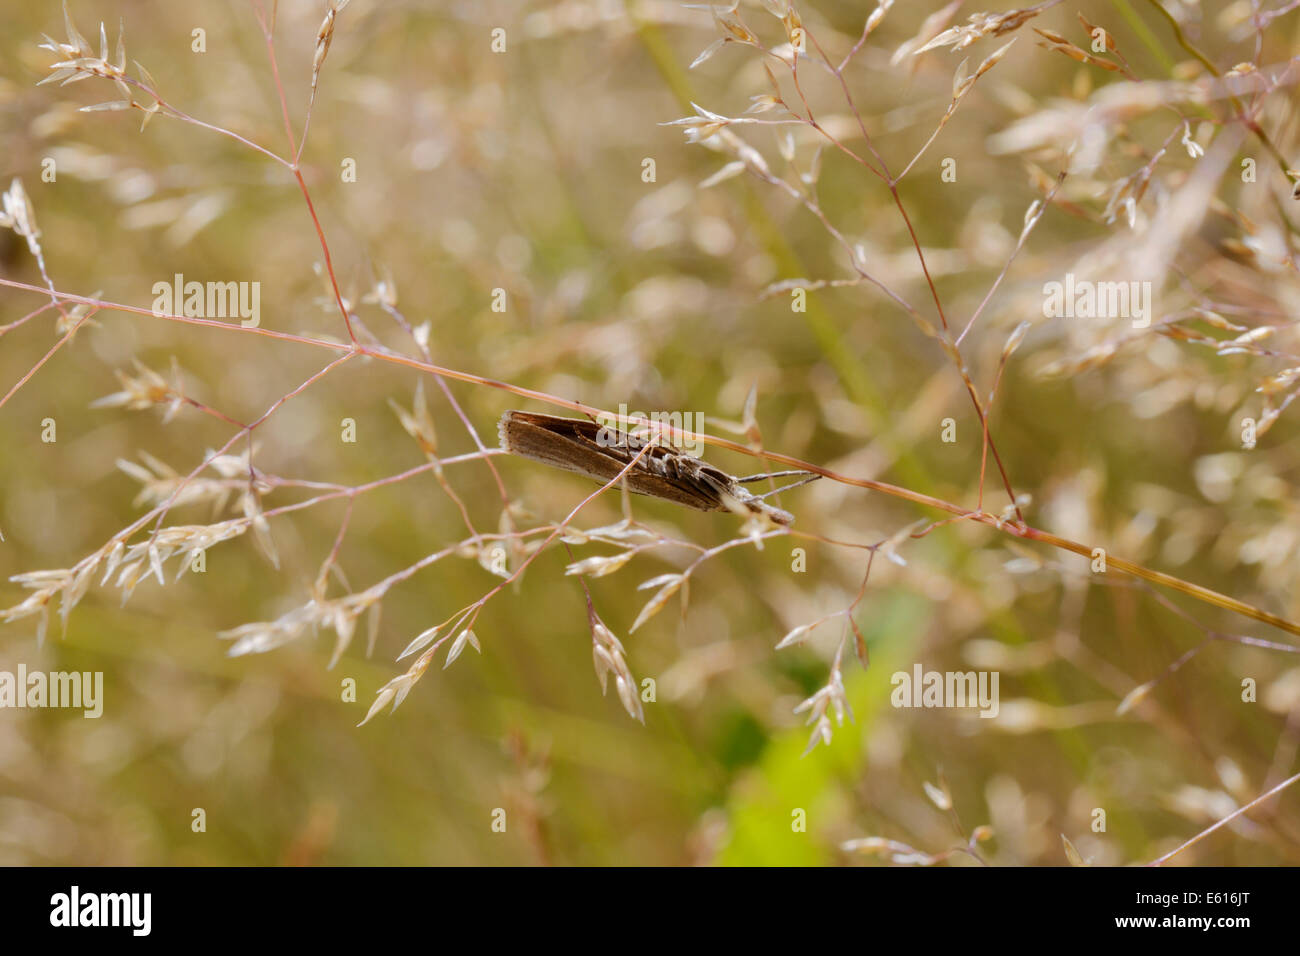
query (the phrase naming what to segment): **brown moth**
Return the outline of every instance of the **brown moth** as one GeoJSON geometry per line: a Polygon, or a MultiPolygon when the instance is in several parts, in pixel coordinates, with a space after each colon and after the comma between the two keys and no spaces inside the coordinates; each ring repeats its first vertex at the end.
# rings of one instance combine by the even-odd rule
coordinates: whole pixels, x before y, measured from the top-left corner
{"type": "Polygon", "coordinates": [[[763,515],[786,527],[794,521],[792,514],[768,504],[739,485],[753,481],[791,475],[805,476],[799,484],[820,477],[800,470],[736,478],[702,460],[673,449],[652,444],[648,439],[592,421],[509,410],[503,414],[498,427],[501,448],[510,453],[588,477],[604,485],[614,479],[635,459],[636,463],[622,478],[630,492],[658,498],[703,511],[730,511],[763,515]]]}

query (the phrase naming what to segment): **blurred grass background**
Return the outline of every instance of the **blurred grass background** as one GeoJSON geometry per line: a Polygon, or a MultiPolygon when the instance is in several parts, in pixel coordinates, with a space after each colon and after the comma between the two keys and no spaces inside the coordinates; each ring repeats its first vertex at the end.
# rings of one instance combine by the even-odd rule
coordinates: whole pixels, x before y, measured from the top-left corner
{"type": "MultiPolygon", "coordinates": [[[[840,841],[878,834],[934,852],[964,840],[921,790],[943,774],[965,831],[988,822],[996,835],[981,851],[994,863],[1063,864],[1062,832],[1097,863],[1149,860],[1261,791],[1271,769],[1294,773],[1298,672],[1286,654],[1213,646],[1164,683],[1136,715],[1113,717],[1116,702],[1203,637],[1136,590],[1089,585],[1083,563],[1037,550],[1045,569],[1012,576],[1005,563],[1022,555],[986,529],[953,525],[905,548],[906,569],[879,562],[858,618],[872,648],[872,669],[847,671],[856,719],[810,756],[795,705],[823,683],[837,634],[820,632],[807,648],[771,651],[784,632],[853,600],[863,555],[800,540],[731,550],[704,567],[683,621],[675,603],[630,639],[626,632],[647,596],[633,585],[675,568],[685,552],[656,554],[591,584],[598,612],[626,645],[633,673],[659,683],[643,729],[597,691],[581,590],[553,550],[486,608],[476,628],[484,649],[424,678],[396,712],[355,728],[406,642],[495,583],[474,559],[443,560],[390,594],[374,656],[360,638],[331,672],[329,636],[231,660],[216,632],[302,605],[344,515],[334,503],[272,522],[282,568],[274,573],[248,538],[212,549],[205,574],[141,587],[126,607],[97,587],[40,649],[25,621],[0,630],[0,668],[103,670],[107,701],[99,721],[50,710],[0,714],[0,861],[9,864],[819,864],[849,862],[840,841]],[[949,712],[891,709],[889,675],[920,661],[928,669],[1000,668],[1002,703],[1029,697],[1045,707],[997,730],[949,712]],[[1242,677],[1260,681],[1261,703],[1240,702],[1242,677]],[[794,545],[808,548],[808,572],[790,573],[794,545]],[[1094,806],[1108,810],[1108,832],[1089,832],[1094,806]],[[358,682],[357,703],[339,702],[344,678],[358,682]],[[791,832],[793,809],[807,810],[808,832],[791,832]],[[490,829],[496,807],[508,809],[507,833],[490,829]],[[193,808],[207,811],[206,833],[190,831],[193,808]]],[[[759,293],[771,281],[844,275],[844,261],[814,218],[749,177],[697,189],[725,160],[658,124],[687,114],[689,100],[734,116],[767,85],[755,56],[729,46],[694,72],[684,69],[715,34],[706,14],[669,3],[353,3],[343,13],[322,79],[303,165],[345,295],[355,302],[388,274],[412,323],[430,322],[435,362],[609,408],[690,410],[733,421],[756,383],[766,447],[973,505],[979,462],[979,425],[943,353],[892,305],[864,287],[814,292],[805,315],[759,293]],[[952,416],[962,441],[939,442],[940,419],[952,416]],[[507,28],[507,53],[489,53],[491,28],[507,28]],[[509,290],[508,312],[489,309],[495,287],[509,290]],[[357,183],[339,181],[344,158],[356,160],[357,183]],[[641,181],[643,158],[656,160],[656,182],[641,181]]],[[[1163,340],[1103,371],[1043,382],[1024,356],[1070,354],[1069,339],[1052,332],[1029,342],[1004,379],[992,427],[1017,489],[1035,494],[1031,522],[1296,617],[1296,430],[1284,416],[1259,451],[1241,453],[1229,415],[1257,384],[1245,361],[1192,355],[1163,340]],[[1196,479],[1205,457],[1228,454],[1237,480],[1215,498],[1196,479]],[[1192,383],[1154,416],[1133,409],[1168,380],[1192,383]]],[[[284,170],[233,142],[168,119],[76,110],[114,96],[110,86],[35,87],[53,58],[35,48],[42,32],[62,39],[60,5],[2,0],[0,116],[4,172],[27,184],[59,289],[147,307],[157,280],[261,281],[263,326],[314,335],[343,333],[313,266],[321,256],[300,194],[284,170]],[[56,158],[58,182],[40,182],[43,158],[56,158]]],[[[134,358],[163,373],[175,355],[192,395],[242,421],[254,418],[328,360],[309,348],[103,313],[0,411],[0,575],[72,564],[134,518],[136,484],[113,465],[144,450],[187,474],[230,428],[189,410],[164,427],[156,413],[90,409],[134,358]],[[45,417],[58,421],[57,443],[38,440],[45,417]]],[[[1085,98],[1103,76],[1022,40],[980,84],[900,191],[952,316],[968,317],[1003,264],[1033,193],[1019,157],[991,155],[983,143],[1029,103],[1085,98]],[[939,185],[942,157],[958,157],[959,182],[939,185]]],[[[283,153],[285,136],[260,34],[247,4],[73,3],[80,30],[124,20],[128,47],[177,107],[283,153]],[[193,28],[206,29],[207,53],[190,52],[193,28]]],[[[279,475],[355,484],[414,468],[422,459],[386,403],[409,405],[417,373],[355,361],[297,397],[257,432],[257,466],[279,475]],[[357,421],[358,443],[339,442],[339,421],[357,421]]],[[[898,4],[847,74],[860,110],[896,170],[922,145],[947,105],[956,55],[931,53],[906,70],[887,61],[934,5],[898,4]]],[[[428,475],[360,497],[339,556],[357,590],[464,535],[457,511],[428,475]]],[[[818,188],[823,207],[918,308],[929,301],[901,220],[876,179],[828,152],[818,188]]],[[[1040,308],[1042,276],[1111,228],[1050,212],[966,351],[985,387],[1009,330],[1040,308]]],[[[921,515],[899,503],[822,482],[787,497],[803,531],[875,541],[921,515]]],[[[1295,863],[1300,857],[1295,794],[1265,815],[1215,835],[1179,862],[1295,863]]],[[[298,132],[322,2],[281,2],[276,49],[298,132]]],[[[544,521],[565,515],[589,486],[522,461],[497,459],[510,489],[544,521]]],[[[0,339],[0,381],[6,391],[55,341],[48,315],[0,339]]],[[[636,513],[711,546],[734,534],[734,519],[638,501],[636,513]]],[[[1116,3],[1082,3],[1145,76],[1168,76],[1116,3]]],[[[859,34],[867,6],[825,3],[802,10],[824,45],[841,55],[859,34]]],[[[495,531],[501,505],[484,466],[448,469],[482,529],[495,531]]],[[[451,385],[487,442],[507,396],[451,385]]],[[[426,381],[445,456],[474,448],[432,383],[426,381]]],[[[40,281],[21,239],[0,235],[4,276],[40,281]]],[[[1295,16],[1270,31],[1261,64],[1289,57],[1299,40],[1295,16]]],[[[1246,58],[1250,48],[1206,31],[1202,41],[1220,63],[1246,58]]],[[[1165,57],[1186,59],[1147,7],[1136,5],[1165,57]]],[[[3,291],[1,325],[36,307],[37,297],[3,291]]],[[[1192,605],[1206,624],[1278,638],[1192,605]]],[[[1133,125],[1131,142],[1160,141],[1169,122],[1133,125]]],[[[401,336],[372,308],[365,324],[396,347],[401,336]]],[[[592,505],[588,527],[618,519],[613,498],[592,505]]],[[[1035,24],[1079,32],[1064,6],[1035,24]]],[[[174,523],[210,520],[197,506],[173,514],[174,523]]],[[[808,80],[826,103],[835,89],[821,77],[808,80]]],[[[753,463],[709,454],[737,474],[753,463]]],[[[751,140],[775,163],[774,137],[751,140]]]]}

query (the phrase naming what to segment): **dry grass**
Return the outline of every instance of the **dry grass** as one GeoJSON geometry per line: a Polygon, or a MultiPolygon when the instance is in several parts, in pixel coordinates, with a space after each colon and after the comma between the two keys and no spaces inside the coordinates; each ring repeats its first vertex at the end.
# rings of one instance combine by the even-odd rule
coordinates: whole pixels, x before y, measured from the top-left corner
{"type": "MultiPolygon", "coordinates": [[[[31,592],[0,615],[29,623],[39,644],[97,589],[115,589],[124,603],[149,579],[169,588],[245,536],[278,573],[272,593],[241,623],[221,626],[233,657],[333,634],[327,667],[405,645],[409,666],[379,685],[364,722],[398,708],[441,656],[444,671],[470,646],[486,657],[511,654],[510,630],[535,626],[576,578],[600,687],[639,723],[699,698],[722,676],[772,724],[773,740],[802,718],[812,734],[800,743],[806,761],[840,761],[846,779],[821,787],[841,805],[817,833],[838,859],[879,854],[899,864],[1163,861],[1231,825],[1253,851],[1236,856],[1222,842],[1207,862],[1295,862],[1300,836],[1277,810],[1293,777],[1300,732],[1300,517],[1290,501],[1296,446],[1285,412],[1299,393],[1294,6],[1091,3],[1074,21],[1058,0],[1000,12],[967,13],[955,2],[927,15],[883,1],[849,30],[844,12],[772,0],[711,10],[714,36],[693,59],[672,50],[663,30],[688,22],[692,41],[708,15],[636,3],[618,12],[583,3],[535,11],[495,54],[490,26],[468,27],[485,49],[481,70],[528,55],[529,46],[571,31],[642,46],[681,105],[681,118],[646,114],[636,133],[655,143],[655,169],[682,168],[674,128],[707,153],[670,184],[626,174],[628,247],[605,276],[592,269],[594,242],[569,267],[529,271],[541,236],[498,243],[496,261],[477,255],[479,229],[448,213],[441,255],[459,262],[455,295],[437,321],[410,318],[391,268],[337,243],[330,158],[310,167],[316,137],[332,135],[314,115],[330,97],[330,52],[350,26],[346,0],[325,8],[300,118],[279,59],[286,37],[273,4],[251,4],[271,64],[275,129],[199,119],[126,54],[102,26],[96,45],[67,18],[47,79],[112,95],[88,112],[140,112],[256,160],[260,174],[298,191],[301,212],[291,235],[297,271],[320,294],[290,321],[257,326],[73,290],[77,277],[52,280],[38,227],[40,206],[18,180],[5,192],[1,225],[23,240],[41,281],[0,280],[24,305],[0,335],[27,335],[48,321],[46,343],[0,397],[0,415],[54,382],[45,367],[110,323],[133,322],[139,351],[158,327],[238,340],[237,355],[274,384],[257,410],[127,347],[95,409],[157,410],[167,428],[202,421],[201,453],[178,443],[166,460],[140,445],[116,462],[137,485],[141,513],[53,570],[18,570],[11,579],[31,592]],[[619,421],[618,465],[587,472],[597,488],[507,461],[488,424],[503,393],[551,408],[619,421]],[[354,480],[345,400],[340,450],[299,468],[291,416],[305,405],[346,399],[360,375],[391,409],[407,443],[373,451],[377,472],[354,480]],[[999,671],[1014,697],[973,730],[954,716],[881,710],[893,669],[916,660],[999,671]],[[354,519],[377,499],[412,524],[431,478],[439,496],[436,546],[357,562],[346,573],[354,519]],[[1146,283],[1150,314],[1069,318],[1045,312],[1047,284],[1073,281],[1146,283]],[[729,477],[756,468],[701,464],[681,447],[697,443],[762,468],[806,471],[825,480],[785,494],[778,508],[729,477]],[[670,504],[633,505],[632,492],[670,478],[735,514],[683,518],[670,504]],[[621,403],[684,409],[701,395],[715,427],[706,434],[603,410],[621,403]],[[804,663],[755,687],[738,646],[765,641],[781,654],[816,658],[816,678],[804,663]],[[405,588],[444,579],[437,612],[403,599],[393,623],[384,611],[405,588]],[[657,653],[617,637],[673,630],[663,614],[674,603],[680,644],[657,653]],[[1040,740],[1049,769],[1022,764],[1011,737],[1040,740]],[[1087,832],[1098,806],[1122,822],[1114,835],[1087,832]],[[441,569],[463,561],[495,579],[478,583],[441,569]],[[1146,762],[1109,764],[1137,735],[1146,762]],[[970,829],[954,809],[965,801],[991,822],[970,829]],[[472,324],[455,320],[457,295],[474,298],[472,324]],[[288,382],[277,356],[309,356],[288,382]],[[957,793],[917,767],[946,766],[957,793]],[[1194,668],[1211,653],[1230,681],[1194,668]],[[1246,678],[1260,684],[1258,704],[1241,700],[1246,678]],[[1158,767],[1164,744],[1185,750],[1158,767]]],[[[507,788],[523,811],[531,854],[554,859],[538,779],[545,761],[512,736],[512,761],[525,781],[507,788]]],[[[576,90],[547,142],[576,157],[599,137],[576,90]]],[[[475,104],[500,93],[486,80],[443,116],[491,156],[490,122],[475,104]]],[[[233,201],[183,203],[200,233],[233,201]]],[[[726,791],[733,820],[754,812],[742,786],[726,791]]],[[[725,839],[701,836],[700,859],[728,859],[725,839]]],[[[591,211],[574,198],[575,232],[591,234],[591,211]]]]}

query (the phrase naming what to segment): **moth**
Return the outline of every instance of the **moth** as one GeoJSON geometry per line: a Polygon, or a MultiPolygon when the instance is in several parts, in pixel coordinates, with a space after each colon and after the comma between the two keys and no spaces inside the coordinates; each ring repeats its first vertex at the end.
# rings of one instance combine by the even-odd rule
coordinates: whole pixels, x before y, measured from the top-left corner
{"type": "Polygon", "coordinates": [[[779,525],[789,526],[795,516],[762,500],[766,495],[754,495],[740,485],[776,477],[803,476],[803,480],[775,490],[785,490],[820,477],[805,471],[786,471],[736,478],[694,456],[655,444],[643,437],[592,421],[510,410],[503,414],[498,427],[501,448],[509,453],[588,477],[602,484],[610,483],[634,461],[622,478],[630,492],[677,503],[701,511],[734,511],[766,516],[779,525]]]}

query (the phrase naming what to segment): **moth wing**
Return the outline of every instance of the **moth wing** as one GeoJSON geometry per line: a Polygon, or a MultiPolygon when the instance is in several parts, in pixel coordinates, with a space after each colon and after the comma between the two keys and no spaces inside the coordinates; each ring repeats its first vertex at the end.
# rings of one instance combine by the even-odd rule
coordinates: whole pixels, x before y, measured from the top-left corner
{"type": "Polygon", "coordinates": [[[510,453],[558,468],[607,482],[619,473],[622,466],[594,448],[564,432],[545,426],[542,422],[567,421],[508,410],[500,420],[498,428],[501,449],[510,453]]]}
{"type": "Polygon", "coordinates": [[[686,481],[670,479],[653,474],[637,471],[630,471],[627,476],[628,489],[634,493],[664,499],[702,511],[716,511],[725,510],[720,498],[686,481]]]}
{"type": "MultiPolygon", "coordinates": [[[[604,449],[596,442],[599,424],[578,419],[566,419],[511,410],[504,413],[498,424],[500,447],[507,452],[583,476],[604,484],[618,476],[635,455],[624,450],[604,449]]],[[[703,511],[725,510],[721,501],[709,488],[643,471],[639,463],[624,475],[629,489],[633,493],[671,501],[703,511]]]]}

